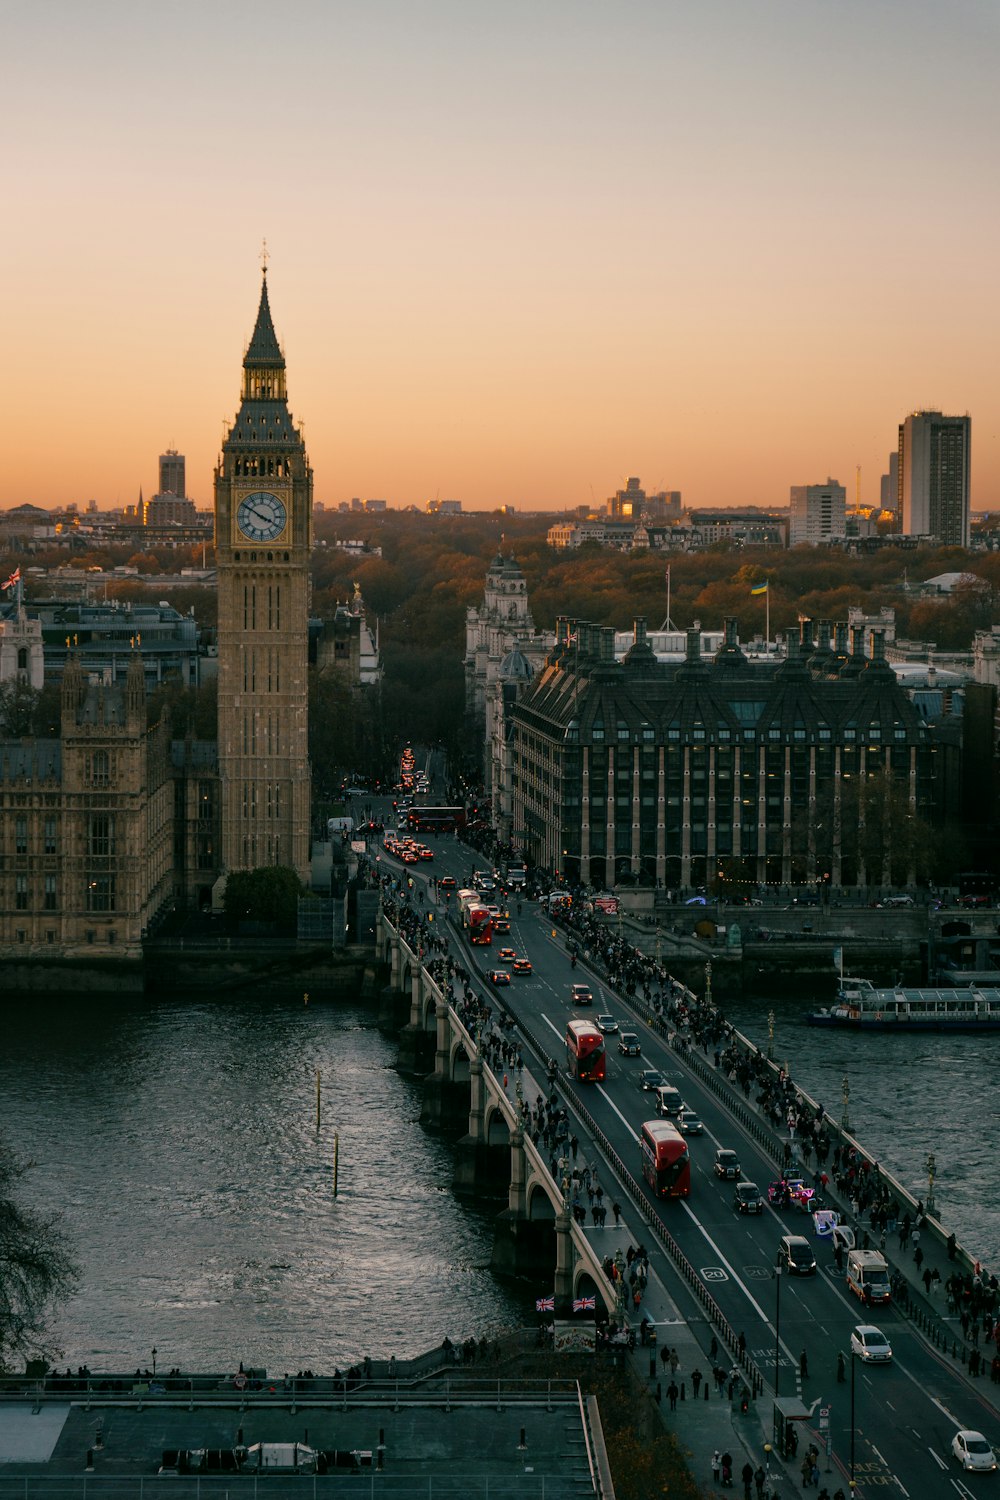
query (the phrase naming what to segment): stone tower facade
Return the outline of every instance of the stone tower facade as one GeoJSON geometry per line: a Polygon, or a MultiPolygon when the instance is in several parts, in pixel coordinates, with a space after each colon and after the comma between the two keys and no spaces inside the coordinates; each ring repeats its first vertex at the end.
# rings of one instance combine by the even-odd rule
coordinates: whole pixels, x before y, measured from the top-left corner
{"type": "Polygon", "coordinates": [[[312,477],[301,432],[295,427],[287,402],[286,367],[272,324],[265,270],[255,328],[243,362],[242,401],[215,472],[215,535],[219,604],[218,731],[223,868],[227,871],[289,865],[307,882],[310,868],[310,773],[308,755],[308,654],[309,566],[312,537],[312,477]]]}

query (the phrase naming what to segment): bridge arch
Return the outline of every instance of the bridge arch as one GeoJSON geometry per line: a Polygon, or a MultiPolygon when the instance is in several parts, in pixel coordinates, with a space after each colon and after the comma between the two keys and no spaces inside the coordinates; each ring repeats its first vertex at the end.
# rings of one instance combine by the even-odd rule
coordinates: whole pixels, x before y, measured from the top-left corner
{"type": "Polygon", "coordinates": [[[464,1042],[460,1039],[456,1039],[450,1055],[449,1075],[452,1081],[466,1084],[471,1078],[471,1061],[466,1051],[464,1042]]]}
{"type": "Polygon", "coordinates": [[[528,1219],[537,1222],[554,1222],[556,1215],[556,1207],[544,1185],[536,1178],[529,1183],[526,1195],[526,1206],[528,1219]]]}
{"type": "Polygon", "coordinates": [[[496,1146],[510,1145],[510,1128],[503,1112],[499,1105],[494,1105],[488,1108],[485,1121],[485,1130],[487,1145],[496,1146]]]}

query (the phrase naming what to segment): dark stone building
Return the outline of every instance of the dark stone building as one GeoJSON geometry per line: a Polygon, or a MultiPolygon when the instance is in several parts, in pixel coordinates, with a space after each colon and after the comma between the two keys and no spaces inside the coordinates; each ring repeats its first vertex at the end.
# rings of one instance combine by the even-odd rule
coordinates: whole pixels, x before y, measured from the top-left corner
{"type": "Polygon", "coordinates": [[[863,654],[864,632],[823,623],[804,622],[785,660],[752,664],[739,646],[736,620],[727,620],[723,644],[711,660],[701,657],[699,630],[688,631],[687,657],[680,663],[659,663],[646,639],[645,620],[635,620],[633,645],[620,663],[614,660],[614,630],[562,618],[543,670],[523,690],[509,712],[511,818],[534,862],[573,882],[602,886],[629,883],[709,890],[734,895],[761,884],[805,884],[825,888],[913,883],[937,802],[934,738],[885,660],[882,634],[873,633],[870,657],[863,654]]]}

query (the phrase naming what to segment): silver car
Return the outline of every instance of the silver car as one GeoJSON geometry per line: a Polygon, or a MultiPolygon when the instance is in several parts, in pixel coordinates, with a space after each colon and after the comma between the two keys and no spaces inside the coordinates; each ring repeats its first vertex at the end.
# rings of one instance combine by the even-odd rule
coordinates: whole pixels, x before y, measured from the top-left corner
{"type": "Polygon", "coordinates": [[[887,1337],[874,1325],[856,1325],[851,1332],[850,1339],[851,1352],[859,1357],[865,1362],[887,1362],[892,1360],[892,1349],[887,1337]]]}

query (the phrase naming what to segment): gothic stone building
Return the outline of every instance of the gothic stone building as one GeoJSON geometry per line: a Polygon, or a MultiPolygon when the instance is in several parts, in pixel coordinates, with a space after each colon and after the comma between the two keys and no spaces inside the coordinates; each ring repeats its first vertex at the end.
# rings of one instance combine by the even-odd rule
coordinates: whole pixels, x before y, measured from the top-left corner
{"type": "Polygon", "coordinates": [[[809,883],[832,890],[845,886],[913,883],[915,828],[935,813],[934,739],[884,659],[884,642],[876,632],[870,657],[862,655],[863,633],[822,625],[816,642],[808,621],[782,663],[751,664],[738,644],[736,622],[728,619],[722,646],[711,660],[700,656],[700,631],[688,631],[688,654],[681,664],[658,663],[647,640],[644,620],[635,621],[634,643],[622,661],[614,661],[614,630],[563,618],[557,622],[556,643],[541,673],[524,687],[507,715],[513,828],[535,863],[572,881],[603,887],[626,881],[733,892],[760,884],[809,883]]]}
{"type": "MultiPolygon", "coordinates": [[[[215,477],[216,537],[219,583],[219,742],[169,741],[166,724],[148,725],[142,644],[133,632],[124,682],[114,683],[111,672],[86,673],[72,642],[63,677],[61,738],[0,743],[0,958],[140,957],[142,939],[174,905],[206,906],[220,872],[270,864],[291,864],[305,880],[310,874],[310,779],[307,749],[307,690],[312,474],[286,402],[285,363],[273,327],[264,278],[254,332],[244,358],[241,406],[225,441],[215,477]]],[[[5,626],[2,648],[11,656],[10,674],[29,681],[37,642],[25,635],[20,626],[5,626]]]]}
{"type": "Polygon", "coordinates": [[[142,661],[135,653],[123,685],[88,684],[77,660],[68,664],[62,684],[61,738],[0,743],[0,955],[9,959],[29,957],[138,957],[144,932],[174,900],[174,780],[165,725],[148,726],[142,661]]]}

